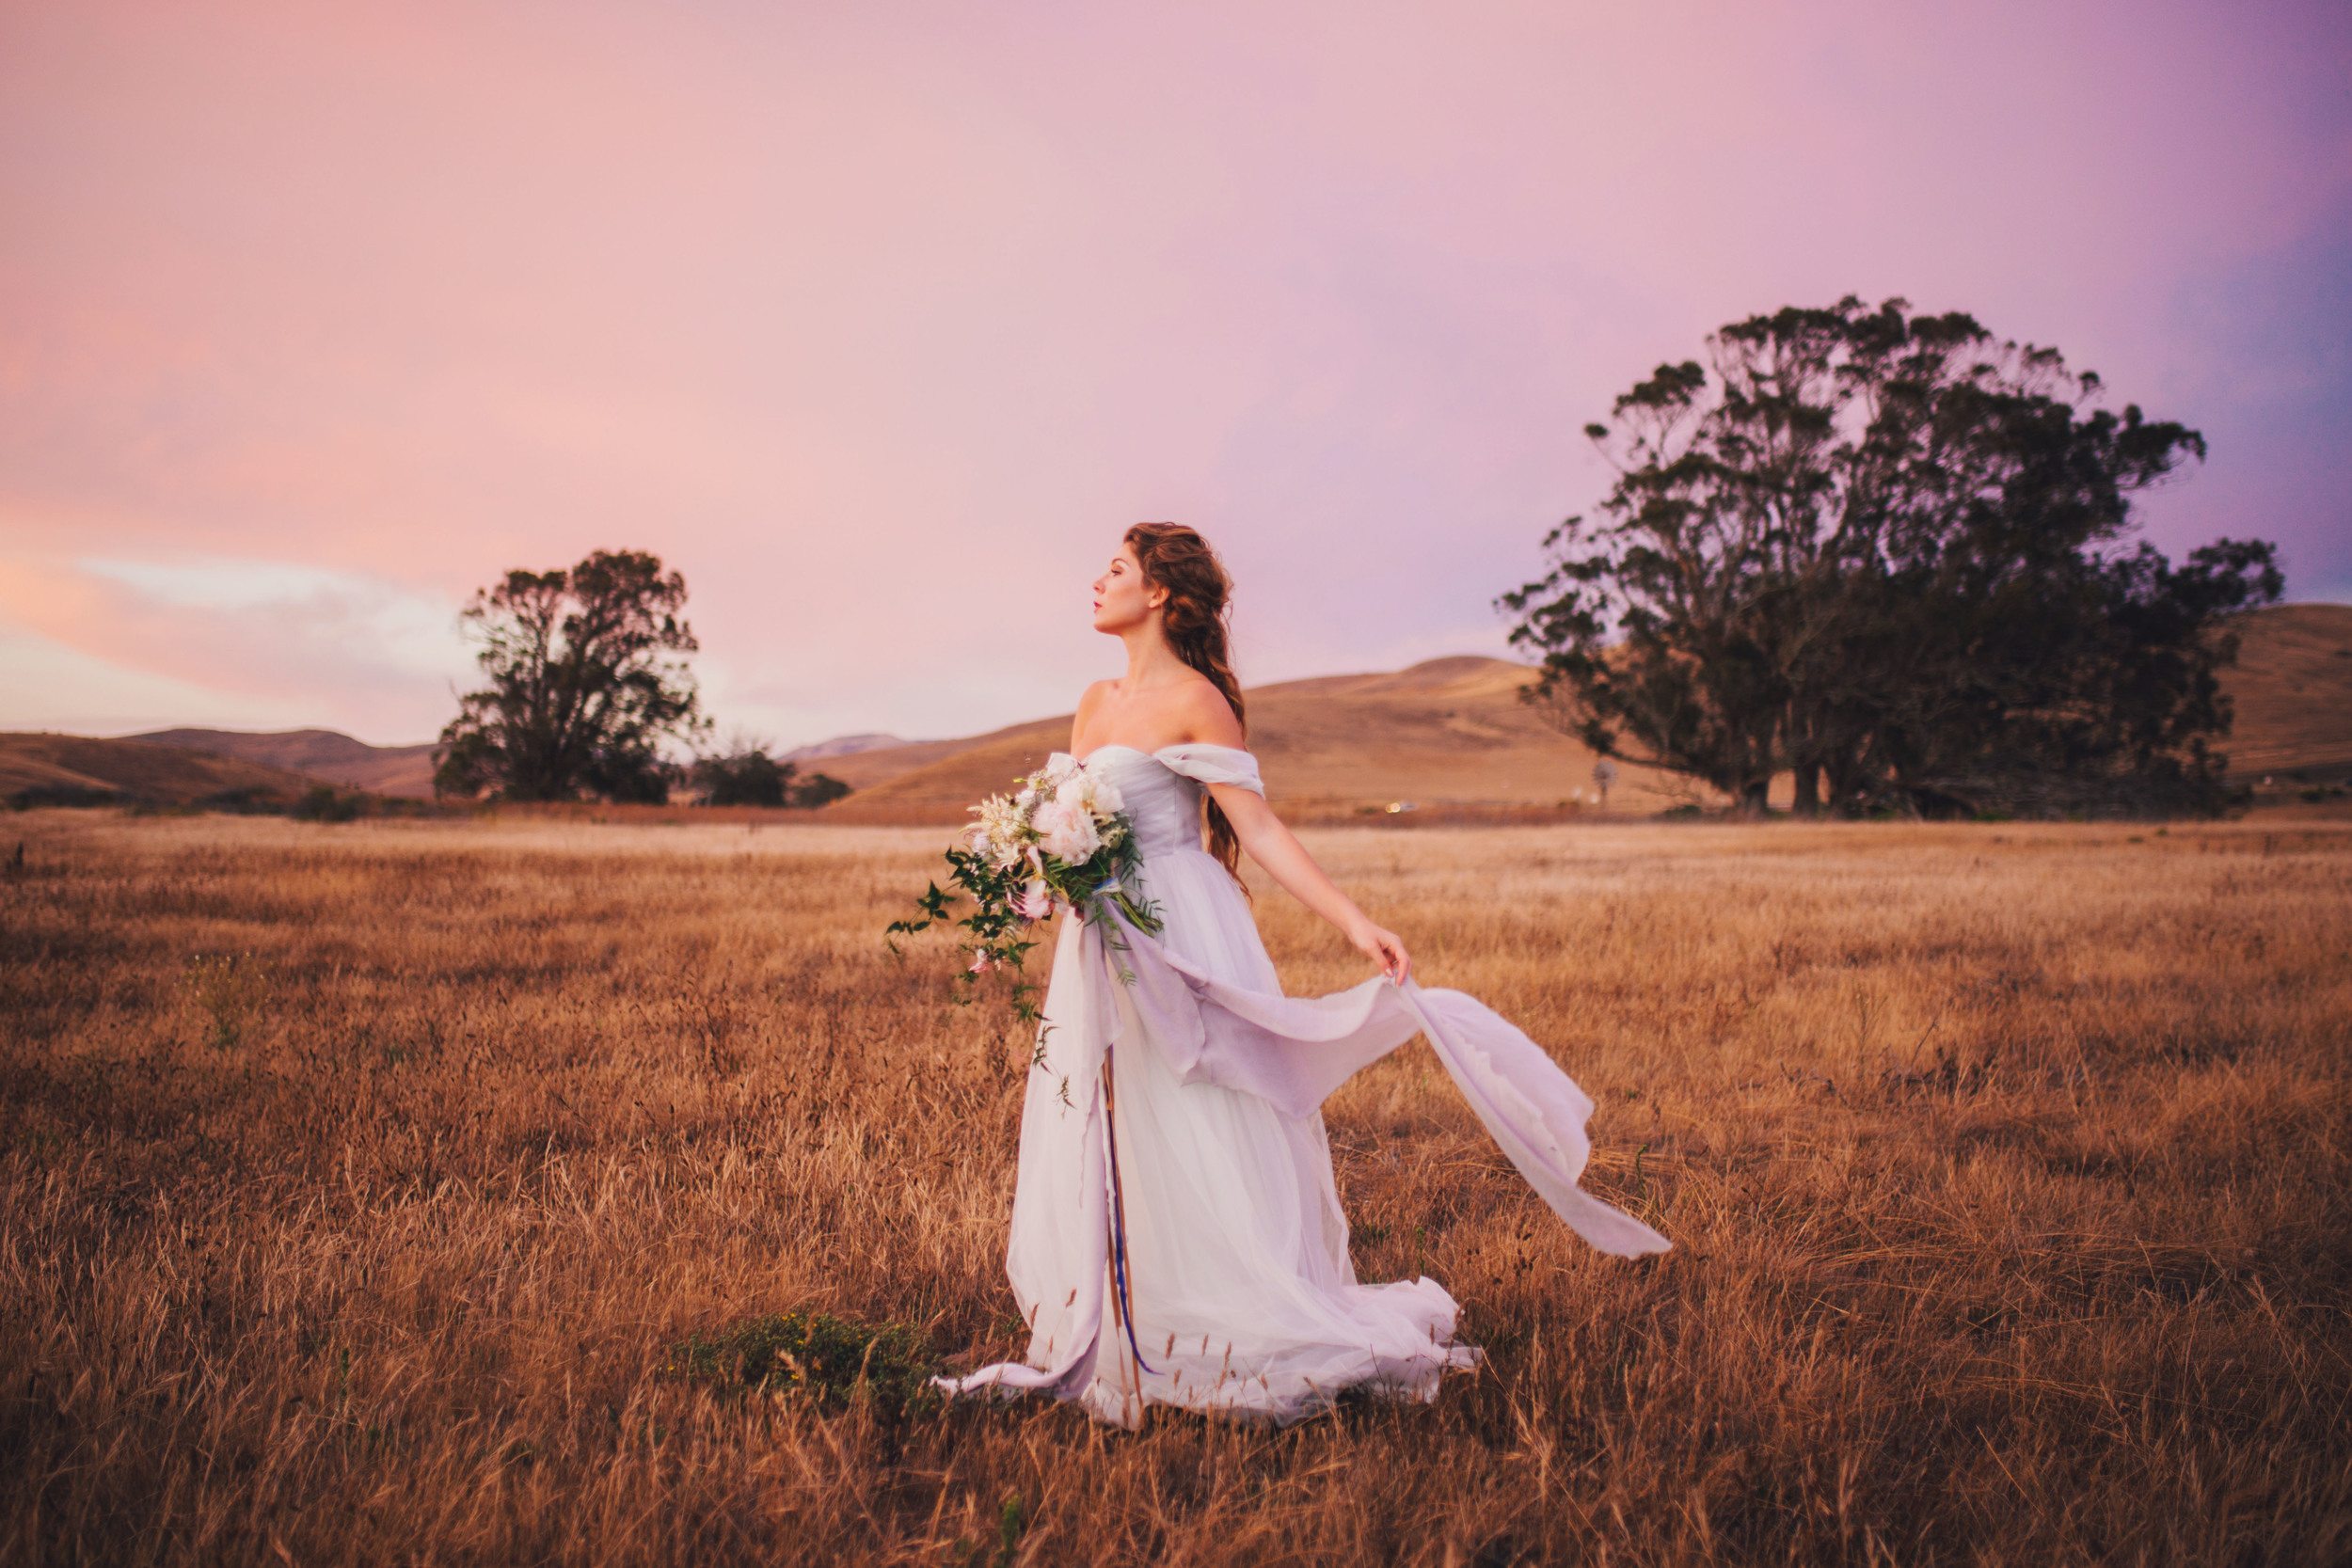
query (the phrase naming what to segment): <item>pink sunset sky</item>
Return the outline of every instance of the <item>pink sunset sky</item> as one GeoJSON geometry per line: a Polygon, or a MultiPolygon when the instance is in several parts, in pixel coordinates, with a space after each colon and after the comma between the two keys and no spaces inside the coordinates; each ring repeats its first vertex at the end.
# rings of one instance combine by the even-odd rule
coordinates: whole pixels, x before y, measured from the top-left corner
{"type": "Polygon", "coordinates": [[[2222,533],[2279,540],[2295,598],[2352,599],[2352,13],[2344,5],[2003,4],[118,4],[0,2],[0,729],[334,726],[381,743],[432,738],[471,667],[454,612],[503,568],[566,565],[593,547],[651,548],[687,575],[706,698],[722,728],[788,745],[850,730],[954,736],[1068,708],[1083,681],[1119,670],[1118,649],[1087,628],[1087,585],[1129,521],[1174,517],[1203,529],[1236,570],[1242,674],[1256,682],[1504,649],[1492,598],[1537,570],[1542,533],[1600,495],[1607,472],[1577,432],[1618,391],[1729,319],[1851,293],[1971,311],[1998,334],[2058,346],[2127,400],[2206,432],[2212,461],[2146,503],[2150,538],[2174,555],[2222,533]]]}

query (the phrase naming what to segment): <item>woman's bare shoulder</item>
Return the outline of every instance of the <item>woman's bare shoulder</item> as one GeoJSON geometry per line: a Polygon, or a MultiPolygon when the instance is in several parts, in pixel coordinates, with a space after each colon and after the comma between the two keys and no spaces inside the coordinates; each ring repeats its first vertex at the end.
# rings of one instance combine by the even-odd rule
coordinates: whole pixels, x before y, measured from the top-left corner
{"type": "Polygon", "coordinates": [[[1087,734],[1091,718],[1096,714],[1115,685],[1114,681],[1106,679],[1090,683],[1083,692],[1073,719],[1070,746],[1073,753],[1085,749],[1083,736],[1087,734]]]}
{"type": "Polygon", "coordinates": [[[1187,741],[1240,748],[1244,742],[1244,730],[1225,694],[1211,681],[1203,677],[1179,687],[1171,696],[1181,714],[1187,741]]]}

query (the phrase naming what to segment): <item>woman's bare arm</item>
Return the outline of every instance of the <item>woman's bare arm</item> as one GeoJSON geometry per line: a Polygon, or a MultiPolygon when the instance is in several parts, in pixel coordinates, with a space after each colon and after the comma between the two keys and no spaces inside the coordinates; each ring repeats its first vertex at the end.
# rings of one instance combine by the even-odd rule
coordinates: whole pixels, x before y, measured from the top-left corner
{"type": "Polygon", "coordinates": [[[1391,981],[1400,982],[1409,974],[1410,957],[1396,935],[1375,925],[1329,878],[1260,795],[1236,785],[1210,784],[1209,789],[1233,827],[1242,847],[1288,893],[1340,929],[1359,951],[1370,958],[1391,981]]]}

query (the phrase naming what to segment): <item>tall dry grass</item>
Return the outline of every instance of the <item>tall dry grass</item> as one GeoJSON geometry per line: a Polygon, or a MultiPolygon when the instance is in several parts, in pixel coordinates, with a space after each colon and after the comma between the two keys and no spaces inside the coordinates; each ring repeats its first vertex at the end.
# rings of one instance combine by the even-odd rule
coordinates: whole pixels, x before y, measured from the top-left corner
{"type": "MultiPolygon", "coordinates": [[[[937,832],[123,819],[66,812],[14,818],[24,863],[0,882],[0,1558],[18,1562],[1292,1561],[2342,1562],[2352,1548],[2345,1046],[2352,1002],[2352,837],[2338,829],[1703,828],[1320,832],[1316,852],[1415,945],[1424,978],[1475,991],[1547,1042],[1600,1102],[1594,1187],[1653,1215],[1679,1250],[1638,1265],[1584,1251],[1513,1177],[1418,1044],[1359,1077],[1328,1107],[1333,1145],[1366,1278],[1427,1271],[1453,1289],[1489,1360],[1427,1407],[1362,1406],[1279,1433],[1162,1416],[1138,1438],[1040,1402],[914,1414],[729,1391],[663,1374],[675,1341],[795,1306],[917,1325],[963,1361],[1019,1349],[1000,1271],[1023,1052],[997,1013],[950,1005],[944,952],[890,959],[877,933],[930,872],[937,832]]],[[[1292,990],[1349,984],[1359,965],[1279,894],[1257,906],[1292,990]]]]}

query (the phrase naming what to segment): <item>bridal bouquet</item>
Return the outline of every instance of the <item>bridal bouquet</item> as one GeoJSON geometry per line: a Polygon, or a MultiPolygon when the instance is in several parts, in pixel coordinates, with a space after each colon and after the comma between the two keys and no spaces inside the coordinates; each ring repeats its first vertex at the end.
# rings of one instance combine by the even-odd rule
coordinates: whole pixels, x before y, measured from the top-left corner
{"type": "MultiPolygon", "coordinates": [[[[1018,970],[1034,943],[1026,929],[1065,906],[1102,925],[1114,950],[1124,951],[1116,922],[1107,920],[1110,906],[1139,929],[1157,935],[1162,924],[1155,908],[1128,892],[1125,882],[1140,859],[1117,785],[1090,774],[1067,753],[1057,752],[1011,794],[993,797],[972,809],[978,819],[965,833],[964,847],[946,850],[950,884],[974,899],[976,911],[954,924],[971,934],[961,945],[975,956],[961,979],[968,985],[993,971],[1018,970]]],[[[886,933],[916,933],[948,921],[947,906],[958,896],[933,883],[916,901],[923,918],[891,922],[886,933]]],[[[1017,1017],[1031,1022],[1041,1016],[1030,998],[1035,987],[1016,982],[1011,996],[1017,1017]]]]}

